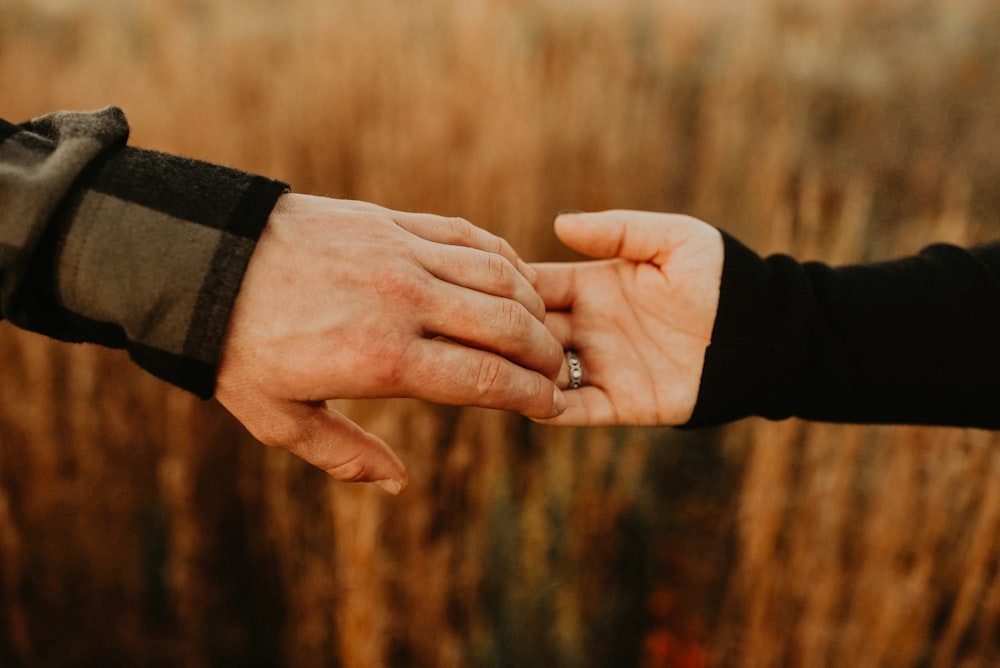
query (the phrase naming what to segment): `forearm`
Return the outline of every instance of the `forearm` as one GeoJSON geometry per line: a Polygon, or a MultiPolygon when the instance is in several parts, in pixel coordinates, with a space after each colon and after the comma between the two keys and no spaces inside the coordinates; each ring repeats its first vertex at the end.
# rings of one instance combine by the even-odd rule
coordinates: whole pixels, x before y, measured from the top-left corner
{"type": "Polygon", "coordinates": [[[206,397],[213,392],[215,371],[230,311],[255,242],[285,185],[223,167],[125,146],[128,125],[116,109],[92,114],[53,115],[18,127],[6,125],[0,149],[0,188],[4,195],[0,212],[0,233],[17,241],[4,247],[5,254],[0,263],[0,313],[18,326],[68,341],[85,341],[127,349],[136,362],[159,377],[206,397]]]}
{"type": "Polygon", "coordinates": [[[801,264],[784,255],[762,259],[728,236],[720,302],[711,344],[707,352],[698,401],[689,426],[721,423],[751,415],[780,419],[793,416],[817,421],[1000,427],[1000,243],[968,250],[937,245],[914,257],[892,262],[836,268],[814,263],[801,264]]]}

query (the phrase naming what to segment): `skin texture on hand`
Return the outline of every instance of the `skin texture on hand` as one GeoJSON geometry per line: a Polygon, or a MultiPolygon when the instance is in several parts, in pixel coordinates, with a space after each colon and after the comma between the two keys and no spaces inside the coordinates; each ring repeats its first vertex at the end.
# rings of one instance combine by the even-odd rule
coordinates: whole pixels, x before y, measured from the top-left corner
{"type": "MultiPolygon", "coordinates": [[[[565,245],[598,261],[533,265],[538,273],[537,288],[547,307],[546,325],[565,348],[577,351],[584,371],[584,387],[565,391],[568,408],[559,417],[541,422],[563,425],[679,425],[687,421],[694,411],[702,371],[718,305],[723,259],[722,234],[706,223],[686,216],[636,211],[607,211],[598,213],[564,214],[555,219],[555,233],[565,245]]],[[[560,387],[568,385],[568,372],[565,364],[559,376],[560,387]]]]}
{"type": "Polygon", "coordinates": [[[217,376],[216,398],[262,443],[287,449],[340,480],[373,482],[395,494],[407,484],[406,469],[387,444],[326,405],[327,400],[345,398],[406,397],[516,411],[536,419],[553,417],[563,409],[563,397],[553,382],[563,361],[562,349],[543,324],[544,305],[531,284],[534,273],[503,240],[458,218],[397,212],[367,203],[288,194],[279,199],[249,264],[233,310],[217,376]]]}

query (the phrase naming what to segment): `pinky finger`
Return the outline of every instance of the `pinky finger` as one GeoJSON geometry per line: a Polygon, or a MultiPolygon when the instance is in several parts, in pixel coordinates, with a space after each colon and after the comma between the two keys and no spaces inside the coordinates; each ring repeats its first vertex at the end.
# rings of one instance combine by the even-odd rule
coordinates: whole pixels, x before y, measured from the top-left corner
{"type": "Polygon", "coordinates": [[[399,388],[401,395],[445,404],[474,406],[519,412],[528,417],[551,417],[562,412],[565,399],[553,382],[538,372],[524,368],[499,355],[459,344],[445,339],[436,338],[422,341],[413,346],[407,360],[406,382],[399,388]]]}

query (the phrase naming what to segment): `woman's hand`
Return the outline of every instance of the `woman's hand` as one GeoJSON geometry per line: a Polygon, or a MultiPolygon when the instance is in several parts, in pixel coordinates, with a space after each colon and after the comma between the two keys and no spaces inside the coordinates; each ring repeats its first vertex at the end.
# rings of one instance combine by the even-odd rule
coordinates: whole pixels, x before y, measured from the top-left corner
{"type": "MultiPolygon", "coordinates": [[[[719,297],[723,259],[723,242],[718,230],[701,221],[686,216],[636,211],[608,211],[599,213],[563,214],[555,220],[556,235],[571,249],[602,260],[576,263],[550,263],[533,265],[538,274],[537,288],[547,307],[545,324],[564,348],[576,351],[583,371],[583,387],[565,392],[568,408],[558,417],[538,421],[561,425],[631,424],[636,425],[676,425],[685,423],[692,414],[697,399],[706,348],[710,343],[719,297]]],[[[569,385],[568,369],[565,363],[559,379],[561,388],[569,385]]]]}

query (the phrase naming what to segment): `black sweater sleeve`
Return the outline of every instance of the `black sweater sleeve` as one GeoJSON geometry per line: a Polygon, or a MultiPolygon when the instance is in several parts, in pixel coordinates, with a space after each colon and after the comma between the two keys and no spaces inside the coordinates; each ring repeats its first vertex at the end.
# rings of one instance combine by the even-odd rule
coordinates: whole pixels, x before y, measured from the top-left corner
{"type": "Polygon", "coordinates": [[[717,424],[753,415],[774,419],[791,417],[832,422],[939,425],[1000,428],[1000,242],[967,249],[942,244],[929,247],[918,255],[896,261],[833,268],[819,263],[801,263],[781,254],[763,259],[724,233],[725,256],[718,313],[705,361],[698,401],[688,427],[717,424]]]}

